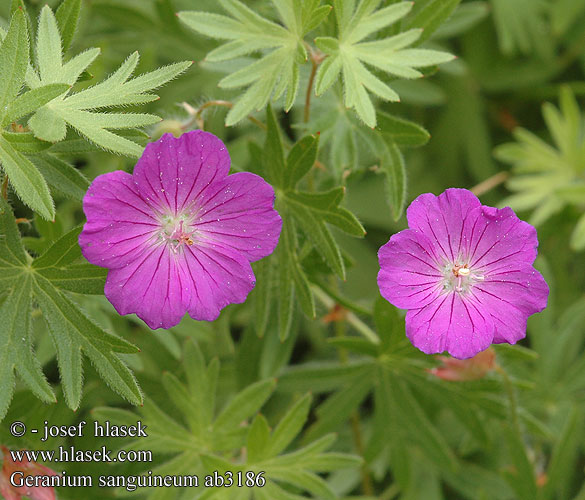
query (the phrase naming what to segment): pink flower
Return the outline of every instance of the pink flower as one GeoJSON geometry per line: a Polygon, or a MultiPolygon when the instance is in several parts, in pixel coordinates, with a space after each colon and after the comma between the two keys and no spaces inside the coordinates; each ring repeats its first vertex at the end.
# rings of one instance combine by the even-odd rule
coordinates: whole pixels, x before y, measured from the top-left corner
{"type": "Polygon", "coordinates": [[[250,173],[237,173],[229,176],[230,158],[224,144],[212,134],[194,130],[176,139],[169,133],[147,146],[132,175],[121,171],[104,174],[96,178],[85,195],[83,207],[87,220],[79,239],[83,255],[93,264],[109,268],[104,294],[121,315],[135,313],[152,328],[169,328],[177,324],[187,311],[196,320],[214,320],[227,304],[243,302],[256,283],[250,263],[271,254],[278,242],[282,221],[273,207],[275,191],[260,177],[250,173]]]}
{"type": "Polygon", "coordinates": [[[381,269],[378,275],[378,283],[382,296],[395,306],[408,310],[406,317],[406,333],[415,347],[428,354],[446,352],[459,359],[470,358],[493,343],[514,343],[525,337],[527,317],[546,308],[549,287],[532,265],[536,257],[538,243],[535,228],[519,219],[510,208],[498,209],[482,205],[475,195],[465,189],[449,189],[437,197],[432,194],[423,194],[413,201],[407,210],[408,229],[393,235],[387,244],[381,247],[378,254],[381,269]]]}
{"type": "Polygon", "coordinates": [[[2,472],[0,475],[0,493],[5,500],[21,500],[24,495],[33,500],[55,500],[56,498],[54,487],[31,486],[33,487],[22,486],[18,487],[12,485],[11,480],[11,476],[16,472],[22,472],[23,475],[18,474],[14,481],[15,483],[20,484],[26,477],[33,476],[58,476],[58,474],[52,470],[35,462],[31,462],[26,459],[22,461],[13,461],[10,451],[5,446],[0,446],[3,456],[3,461],[2,472]]]}
{"type": "Polygon", "coordinates": [[[496,353],[491,347],[468,359],[461,360],[443,356],[437,357],[442,363],[441,365],[428,371],[437,377],[449,381],[469,381],[481,379],[496,366],[496,353]]]}

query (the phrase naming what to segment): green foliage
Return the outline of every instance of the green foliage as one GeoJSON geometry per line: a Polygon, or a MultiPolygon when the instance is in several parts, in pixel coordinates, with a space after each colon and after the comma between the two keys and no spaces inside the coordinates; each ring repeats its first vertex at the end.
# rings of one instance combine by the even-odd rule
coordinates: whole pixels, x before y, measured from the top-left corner
{"type": "MultiPolygon", "coordinates": [[[[315,304],[308,277],[303,269],[298,229],[307,242],[312,243],[325,264],[341,278],[345,278],[345,266],[340,249],[332,233],[326,224],[330,224],[353,236],[362,237],[366,234],[363,226],[351,212],[340,206],[346,191],[342,187],[323,192],[302,191],[296,187],[302,179],[312,171],[318,154],[319,136],[306,136],[293,145],[286,158],[280,130],[270,103],[267,110],[267,130],[264,150],[263,175],[276,189],[277,194],[276,205],[283,220],[283,227],[279,244],[276,251],[279,283],[278,304],[278,327],[281,340],[285,340],[289,335],[294,308],[294,299],[296,294],[303,311],[310,317],[315,317],[315,304]]],[[[262,337],[266,324],[265,318],[270,308],[269,299],[260,292],[256,300],[264,301],[263,310],[259,311],[258,334],[262,337]]],[[[264,274],[257,279],[269,282],[270,276],[267,272],[273,264],[265,263],[262,268],[264,274]]]]}
{"type": "Polygon", "coordinates": [[[33,303],[37,304],[51,334],[57,356],[66,401],[70,408],[77,409],[81,401],[83,371],[82,366],[82,352],[86,354],[102,377],[112,389],[134,404],[142,403],[142,395],[134,376],[115,353],[131,353],[139,351],[136,347],[122,339],[105,331],[91,320],[68,295],[69,290],[79,293],[102,293],[105,276],[104,270],[81,261],[81,253],[77,240],[80,230],[75,229],[57,240],[38,258],[33,260],[23,247],[11,209],[4,200],[0,198],[0,251],[2,271],[1,289],[7,296],[2,305],[3,322],[0,332],[0,342],[2,346],[2,396],[0,400],[0,420],[4,418],[13,393],[15,369],[23,382],[44,402],[56,402],[53,390],[44,377],[40,364],[34,353],[32,343],[31,316],[34,312],[33,303]]]}
{"type": "MultiPolygon", "coordinates": [[[[354,109],[362,121],[370,127],[376,127],[376,112],[369,96],[368,91],[387,101],[399,101],[399,95],[369,70],[365,64],[399,78],[419,78],[424,75],[416,69],[444,63],[454,58],[449,54],[433,50],[406,48],[420,39],[423,29],[413,28],[390,37],[372,41],[365,41],[368,37],[405,17],[410,11],[413,4],[409,2],[399,2],[376,11],[379,1],[363,0],[356,6],[355,11],[351,8],[353,2],[337,2],[335,10],[339,34],[338,38],[320,37],[315,40],[318,47],[328,56],[320,67],[316,80],[316,95],[324,93],[337,80],[340,72],[343,76],[345,103],[346,107],[354,109]]],[[[414,23],[423,27],[432,22],[425,19],[414,23]]]]}
{"type": "MultiPolygon", "coordinates": [[[[552,146],[530,131],[519,127],[513,131],[516,143],[509,143],[498,147],[495,153],[497,158],[513,165],[514,176],[507,183],[509,189],[517,192],[502,202],[517,210],[533,210],[530,222],[535,225],[540,225],[567,205],[574,204],[581,208],[585,195],[585,183],[582,178],[585,167],[585,121],[573,94],[566,87],[561,90],[559,110],[549,103],[543,105],[543,117],[555,146],[552,146]]],[[[583,222],[576,224],[570,243],[575,250],[583,250],[585,246],[583,222]]]]}
{"type": "Polygon", "coordinates": [[[133,53],[118,70],[103,82],[73,94],[73,89],[89,66],[99,54],[99,49],[89,49],[64,63],[63,54],[71,44],[77,26],[81,5],[80,0],[67,0],[60,5],[56,17],[47,5],[41,10],[34,47],[35,61],[29,61],[29,37],[25,11],[22,7],[14,9],[9,29],[5,33],[0,27],[0,63],[4,75],[0,80],[0,122],[2,133],[0,140],[0,162],[15,192],[24,203],[48,220],[55,219],[54,203],[49,188],[49,184],[66,195],[80,200],[88,185],[87,180],[72,167],[52,154],[50,143],[65,142],[68,125],[101,148],[138,158],[143,148],[134,141],[110,130],[133,129],[155,123],[161,119],[153,115],[134,113],[105,113],[99,110],[106,108],[142,104],[158,98],[149,92],[176,77],[190,66],[190,62],[173,64],[129,80],[138,62],[138,53],[133,53]],[[34,134],[29,134],[19,123],[28,117],[27,125],[34,134]],[[12,124],[17,133],[5,129],[12,124]],[[34,155],[46,150],[42,155],[34,155]]]}
{"type": "Polygon", "coordinates": [[[546,52],[546,39],[542,36],[546,32],[544,15],[548,6],[546,1],[542,0],[492,0],[491,3],[494,10],[494,20],[496,24],[500,46],[503,53],[508,55],[529,54],[533,51],[546,52]]]}
{"type": "Polygon", "coordinates": [[[231,17],[203,12],[188,11],[179,13],[179,18],[189,27],[198,32],[211,37],[229,41],[209,53],[205,59],[210,62],[224,62],[252,53],[269,49],[273,49],[254,62],[224,78],[219,82],[219,86],[227,89],[243,87],[249,87],[228,114],[225,124],[233,125],[245,118],[251,111],[262,109],[271,98],[278,99],[286,92],[285,110],[289,110],[294,103],[299,88],[299,66],[305,63],[308,57],[304,42],[305,35],[319,26],[330,11],[330,6],[319,6],[320,0],[272,0],[273,4],[278,13],[282,25],[263,18],[238,0],[220,0],[220,4],[231,17]]]}
{"type": "MultiPolygon", "coordinates": [[[[272,432],[265,417],[259,412],[275,389],[276,383],[274,379],[261,380],[246,387],[229,399],[221,410],[216,410],[216,402],[221,396],[216,394],[220,365],[216,358],[206,365],[204,355],[196,344],[188,341],[184,350],[184,364],[186,385],[173,374],[164,373],[162,382],[174,407],[179,410],[180,422],[161,409],[148,399],[141,411],[144,424],[148,427],[149,437],[156,442],[154,450],[173,455],[168,461],[158,466],[160,472],[177,465],[202,477],[216,470],[227,478],[231,472],[234,482],[238,472],[263,473],[265,486],[254,489],[254,498],[288,499],[296,497],[289,490],[290,486],[332,499],[338,498],[329,485],[316,473],[356,466],[361,462],[358,457],[344,453],[324,452],[336,441],[333,435],[326,436],[304,447],[286,452],[305,425],[311,405],[311,398],[308,394],[297,400],[282,417],[272,432]],[[240,455],[243,446],[245,451],[240,455]]],[[[137,420],[131,412],[112,408],[100,408],[93,413],[96,418],[107,419],[118,425],[137,420]]],[[[213,488],[204,493],[203,498],[233,498],[229,489],[213,488]]],[[[137,440],[126,443],[125,448],[134,449],[151,445],[137,440]]],[[[156,490],[152,490],[151,498],[156,498],[156,490]]]]}
{"type": "MultiPolygon", "coordinates": [[[[118,70],[103,82],[71,95],[64,95],[53,100],[38,110],[27,122],[37,138],[50,142],[60,142],[66,137],[66,125],[73,127],[81,134],[99,146],[121,154],[138,157],[142,151],[141,147],[129,140],[113,133],[108,129],[125,129],[145,126],[158,122],[159,118],[153,115],[132,113],[107,113],[94,111],[110,107],[143,104],[158,99],[155,95],[147,93],[166,83],[190,67],[190,62],[178,63],[129,80],[138,62],[138,53],[134,52],[122,65],[118,70]]],[[[89,49],[64,64],[62,60],[62,43],[57,20],[49,7],[44,7],[41,13],[38,30],[36,47],[38,72],[33,69],[28,72],[26,82],[31,89],[52,83],[75,84],[81,75],[99,54],[99,49],[89,49]]]]}
{"type": "MultiPolygon", "coordinates": [[[[583,113],[585,12],[584,0],[298,0],[199,0],[53,0],[0,2],[0,165],[0,443],[14,449],[56,448],[153,450],[153,463],[118,464],[117,474],[199,475],[253,473],[266,483],[261,487],[139,489],[134,495],[155,500],[339,498],[345,500],[401,499],[584,500],[585,263],[569,250],[585,248],[583,113]],[[152,331],[134,316],[121,317],[102,295],[107,272],[84,261],[77,243],[83,218],[82,201],[92,178],[115,169],[130,172],[143,147],[163,130],[180,133],[197,127],[218,134],[230,152],[232,170],[257,173],[273,185],[283,228],[274,254],[253,264],[257,285],[245,303],[227,307],[216,322],[200,322],[187,318],[168,331],[152,331]],[[439,193],[449,187],[472,188],[486,205],[510,205],[538,228],[538,266],[552,289],[547,309],[529,319],[526,341],[494,346],[496,364],[478,381],[441,380],[441,358],[422,355],[406,340],[404,314],[379,297],[377,251],[391,235],[405,228],[404,209],[414,197],[426,192],[439,193]],[[94,418],[132,426],[142,419],[149,437],[140,439],[69,437],[40,442],[34,433],[16,439],[8,429],[13,420],[41,430],[43,424],[72,425],[94,418]],[[155,93],[154,89],[182,73],[190,63],[198,66],[155,93]],[[458,59],[438,69],[454,53],[458,59]]],[[[96,487],[80,489],[59,488],[58,498],[90,500],[133,493],[96,487]]],[[[68,474],[114,474],[107,463],[44,463],[68,474]]]]}

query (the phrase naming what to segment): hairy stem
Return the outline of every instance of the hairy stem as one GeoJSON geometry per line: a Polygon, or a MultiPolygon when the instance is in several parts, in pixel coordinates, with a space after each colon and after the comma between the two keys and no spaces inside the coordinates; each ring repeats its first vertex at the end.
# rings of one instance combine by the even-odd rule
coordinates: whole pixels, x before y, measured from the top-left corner
{"type": "MultiPolygon", "coordinates": [[[[205,103],[196,109],[184,102],[182,104],[183,106],[191,116],[190,120],[182,125],[183,130],[187,130],[195,124],[197,124],[198,128],[202,130],[204,129],[204,121],[201,114],[207,109],[213,107],[224,107],[230,109],[235,105],[232,102],[223,100],[213,100],[205,103]]],[[[266,125],[256,118],[252,116],[246,117],[253,123],[263,130],[266,130],[266,125]]]]}
{"type": "Polygon", "coordinates": [[[6,175],[5,174],[4,179],[2,185],[2,191],[1,189],[2,195],[2,197],[6,200],[8,200],[8,176],[6,175]]]}
{"type": "MultiPolygon", "coordinates": [[[[379,344],[380,340],[376,333],[366,324],[361,320],[352,312],[348,312],[346,319],[349,324],[359,333],[374,344],[379,344]]],[[[327,293],[317,286],[313,286],[312,291],[320,302],[328,309],[332,309],[335,305],[336,301],[331,298],[327,293]]]]}
{"type": "MultiPolygon", "coordinates": [[[[363,439],[361,431],[361,424],[358,410],[355,410],[350,417],[351,428],[355,447],[358,454],[362,457],[364,456],[365,448],[363,443],[363,439]]],[[[361,480],[363,493],[367,496],[372,496],[374,492],[373,482],[366,463],[364,463],[361,468],[361,480]]],[[[343,337],[346,332],[346,324],[345,320],[335,321],[335,333],[337,337],[343,337]]],[[[338,356],[341,364],[345,364],[350,360],[346,349],[342,348],[338,348],[338,356]]]]}
{"type": "Polygon", "coordinates": [[[491,177],[481,182],[470,189],[471,192],[478,196],[486,193],[503,183],[509,178],[509,173],[504,171],[498,173],[491,177]]]}
{"type": "Polygon", "coordinates": [[[312,94],[313,86],[316,74],[319,64],[316,58],[312,56],[311,58],[312,66],[311,73],[309,79],[306,93],[304,113],[304,122],[307,123],[310,118],[310,110],[312,94]]]}

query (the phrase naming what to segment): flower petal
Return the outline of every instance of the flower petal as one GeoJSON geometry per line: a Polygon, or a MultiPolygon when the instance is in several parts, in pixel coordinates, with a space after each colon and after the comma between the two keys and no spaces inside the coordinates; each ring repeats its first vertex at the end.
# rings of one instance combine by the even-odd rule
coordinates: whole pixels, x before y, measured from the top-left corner
{"type": "Polygon", "coordinates": [[[437,258],[434,253],[433,245],[424,235],[411,229],[394,234],[388,242],[380,248],[378,254],[380,269],[378,276],[378,284],[382,296],[396,307],[407,309],[419,308],[431,303],[442,290],[441,282],[442,276],[437,258]]]}
{"type": "Polygon", "coordinates": [[[465,255],[471,269],[485,269],[487,273],[491,269],[505,266],[511,262],[521,261],[527,264],[532,264],[536,258],[538,242],[535,228],[529,224],[520,220],[512,210],[508,207],[501,209],[485,206],[481,206],[469,214],[464,235],[466,250],[465,255]]]}
{"type": "Polygon", "coordinates": [[[153,210],[139,195],[131,175],[121,170],[98,176],[92,183],[84,197],[83,208],[87,221],[79,237],[79,244],[86,259],[93,264],[110,268],[122,267],[135,260],[142,249],[155,239],[160,225],[155,219],[153,210]]]}
{"type": "Polygon", "coordinates": [[[216,319],[223,308],[232,303],[243,303],[255,284],[255,278],[249,262],[241,253],[228,247],[212,243],[203,245],[199,244],[185,248],[185,257],[182,262],[182,274],[191,285],[191,295],[188,310],[191,317],[197,320],[204,320],[211,321],[216,319]]]}
{"type": "Polygon", "coordinates": [[[169,328],[179,323],[186,311],[190,299],[192,284],[186,281],[181,269],[181,262],[185,257],[174,253],[169,244],[159,243],[138,255],[124,267],[110,270],[108,274],[104,291],[107,298],[121,315],[135,313],[151,328],[169,328]]]}
{"type": "Polygon", "coordinates": [[[522,263],[513,263],[487,274],[484,281],[475,285],[473,289],[473,294],[483,309],[491,314],[495,325],[494,342],[498,343],[507,342],[513,344],[525,337],[527,318],[531,315],[541,311],[546,307],[549,292],[549,288],[541,274],[528,264],[522,263]]]}
{"type": "Polygon", "coordinates": [[[165,134],[156,142],[148,144],[136,165],[133,174],[139,191],[143,198],[151,203],[163,214],[176,215],[198,199],[204,189],[215,180],[222,180],[228,175],[230,164],[229,154],[222,141],[210,133],[198,130],[186,133],[177,139],[170,134],[165,134]]]}
{"type": "Polygon", "coordinates": [[[408,311],[406,317],[406,334],[415,347],[428,354],[440,353],[446,351],[454,357],[460,359],[469,358],[484,350],[492,343],[494,335],[494,326],[491,316],[479,307],[476,301],[469,297],[463,298],[460,294],[451,292],[436,296],[434,301],[425,307],[408,311]]]}
{"type": "Polygon", "coordinates": [[[481,206],[480,200],[468,190],[451,188],[438,196],[428,193],[421,195],[414,200],[407,210],[407,218],[410,229],[418,230],[430,239],[437,255],[450,262],[455,262],[462,246],[467,216],[474,209],[481,206]]]}
{"type": "Polygon", "coordinates": [[[206,191],[204,202],[195,218],[193,225],[196,229],[196,237],[233,248],[245,255],[249,261],[255,261],[272,253],[278,242],[282,225],[282,221],[279,215],[273,207],[275,195],[273,188],[260,177],[250,173],[238,173],[228,176],[225,180],[211,184],[206,191]]]}

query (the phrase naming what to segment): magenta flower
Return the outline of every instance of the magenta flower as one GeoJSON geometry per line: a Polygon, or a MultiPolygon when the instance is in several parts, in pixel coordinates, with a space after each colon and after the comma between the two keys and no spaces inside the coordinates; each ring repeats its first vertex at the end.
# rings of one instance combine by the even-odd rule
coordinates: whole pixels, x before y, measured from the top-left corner
{"type": "Polygon", "coordinates": [[[465,189],[449,189],[437,197],[428,193],[420,196],[408,207],[407,214],[409,228],[393,235],[387,244],[381,247],[378,254],[381,269],[378,275],[378,283],[382,296],[395,306],[408,310],[406,317],[406,333],[415,347],[428,354],[446,352],[459,359],[470,358],[493,343],[514,343],[525,337],[527,317],[546,308],[549,287],[532,265],[536,257],[538,241],[535,229],[518,218],[510,208],[498,209],[482,205],[475,195],[465,189]]]}
{"type": "Polygon", "coordinates": [[[194,130],[176,139],[170,133],[148,145],[135,167],[133,175],[120,171],[104,174],[94,180],[84,198],[83,206],[87,221],[79,238],[83,255],[93,264],[109,268],[104,294],[121,315],[135,313],[152,328],[169,328],[177,324],[187,311],[193,319],[210,321],[217,318],[221,309],[229,304],[243,302],[256,283],[250,263],[271,254],[278,242],[282,221],[273,207],[275,191],[260,177],[250,173],[237,173],[229,176],[230,157],[223,143],[211,133],[194,130]]]}

